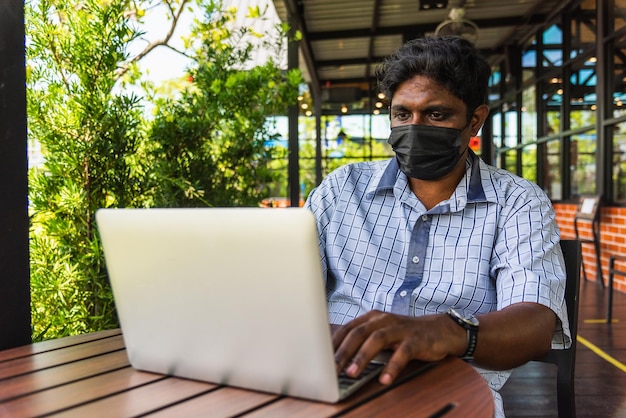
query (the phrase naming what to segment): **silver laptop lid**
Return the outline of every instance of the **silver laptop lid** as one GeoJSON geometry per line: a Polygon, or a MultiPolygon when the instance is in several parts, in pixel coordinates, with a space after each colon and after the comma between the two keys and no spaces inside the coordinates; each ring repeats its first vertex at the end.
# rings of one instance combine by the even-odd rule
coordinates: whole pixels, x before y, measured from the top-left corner
{"type": "Polygon", "coordinates": [[[218,208],[192,209],[100,209],[96,215],[118,314],[131,364],[138,369],[329,402],[335,402],[339,396],[319,253],[317,232],[313,215],[306,209],[218,208]]]}

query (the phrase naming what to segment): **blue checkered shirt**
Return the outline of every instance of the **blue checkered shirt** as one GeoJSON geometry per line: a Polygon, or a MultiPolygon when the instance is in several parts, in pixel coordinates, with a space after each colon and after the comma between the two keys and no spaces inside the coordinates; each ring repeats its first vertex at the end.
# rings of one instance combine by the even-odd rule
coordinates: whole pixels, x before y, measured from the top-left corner
{"type": "MultiPolygon", "coordinates": [[[[564,298],[565,276],[564,263],[559,243],[559,233],[551,201],[536,184],[486,164],[470,151],[466,165],[466,173],[450,198],[427,210],[410,189],[407,178],[399,169],[395,159],[346,165],[328,175],[309,196],[305,204],[315,215],[318,225],[323,268],[326,284],[330,323],[343,324],[372,309],[415,316],[447,312],[450,307],[476,314],[499,310],[514,303],[533,302],[548,306],[559,318],[553,339],[553,348],[569,347],[570,339],[564,298]]],[[[511,371],[491,371],[479,369],[493,390],[499,390],[509,376],[511,371]]],[[[497,409],[502,407],[496,392],[497,409]]]]}

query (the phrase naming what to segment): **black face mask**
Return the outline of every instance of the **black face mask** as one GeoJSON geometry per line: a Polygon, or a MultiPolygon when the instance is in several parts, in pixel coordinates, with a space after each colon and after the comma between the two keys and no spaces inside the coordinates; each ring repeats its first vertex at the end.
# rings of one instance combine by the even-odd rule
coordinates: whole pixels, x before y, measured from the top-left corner
{"type": "Polygon", "coordinates": [[[420,125],[403,125],[392,128],[388,142],[392,147],[396,155],[400,170],[410,177],[425,180],[439,179],[452,171],[458,163],[462,155],[461,150],[462,139],[461,131],[450,128],[420,125]]]}

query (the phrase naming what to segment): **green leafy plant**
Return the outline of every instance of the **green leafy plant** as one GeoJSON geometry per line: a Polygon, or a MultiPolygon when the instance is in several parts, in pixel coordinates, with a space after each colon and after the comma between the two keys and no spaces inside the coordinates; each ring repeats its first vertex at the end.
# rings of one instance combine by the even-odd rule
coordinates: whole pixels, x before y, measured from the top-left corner
{"type": "Polygon", "coordinates": [[[133,168],[132,157],[136,152],[142,139],[139,98],[113,93],[117,65],[126,59],[125,46],[138,35],[123,16],[124,10],[122,3],[103,4],[97,1],[42,0],[30,4],[28,9],[29,45],[28,98],[29,134],[40,143],[46,156],[44,165],[30,171],[31,247],[31,281],[33,308],[34,339],[38,340],[47,334],[61,336],[110,327],[116,323],[111,295],[107,288],[106,274],[96,233],[94,214],[97,208],[110,205],[130,206],[138,204],[141,193],[140,181],[133,168]]]}
{"type": "MultiPolygon", "coordinates": [[[[206,7],[210,12],[191,34],[201,42],[193,57],[196,64],[189,71],[190,84],[176,100],[168,99],[159,101],[155,120],[149,133],[151,145],[153,197],[155,206],[258,206],[261,199],[266,196],[274,177],[268,165],[273,156],[272,149],[266,146],[266,141],[272,138],[266,123],[267,116],[285,113],[289,104],[297,101],[298,86],[302,81],[299,71],[284,72],[276,63],[287,34],[279,30],[277,38],[265,38],[248,28],[231,28],[235,17],[235,9],[215,15],[210,7],[206,7]],[[259,53],[274,53],[263,65],[249,65],[259,53]],[[256,38],[256,43],[245,41],[256,38]]],[[[262,16],[258,8],[249,10],[251,17],[262,16]]]]}
{"type": "MultiPolygon", "coordinates": [[[[283,110],[296,96],[301,77],[299,72],[282,72],[272,59],[260,66],[249,63],[255,48],[246,36],[263,37],[248,29],[233,29],[234,10],[222,12],[218,1],[198,2],[207,13],[191,35],[201,43],[189,42],[189,48],[197,47],[196,53],[188,53],[197,61],[190,71],[193,81],[173,99],[158,99],[155,105],[156,118],[147,118],[144,99],[125,92],[120,83],[132,83],[141,77],[136,62],[153,48],[153,43],[135,57],[128,56],[129,45],[140,35],[135,20],[155,1],[131,2],[124,0],[38,0],[26,4],[28,46],[27,59],[29,136],[41,146],[46,163],[30,170],[31,272],[33,335],[35,341],[115,327],[118,323],[94,218],[95,211],[102,207],[196,206],[257,205],[272,177],[266,167],[270,155],[264,145],[268,134],[262,124],[266,117],[283,110]]],[[[174,23],[189,0],[162,0],[174,23]]],[[[251,15],[262,15],[259,9],[250,9],[251,15]]],[[[158,90],[146,82],[145,88],[158,90]]]]}

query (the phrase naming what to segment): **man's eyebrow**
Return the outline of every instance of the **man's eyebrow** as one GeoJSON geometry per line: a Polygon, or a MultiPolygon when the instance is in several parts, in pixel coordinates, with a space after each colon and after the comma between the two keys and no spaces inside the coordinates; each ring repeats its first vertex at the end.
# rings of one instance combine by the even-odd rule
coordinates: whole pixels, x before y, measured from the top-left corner
{"type": "Polygon", "coordinates": [[[444,105],[433,105],[426,108],[426,112],[430,113],[433,112],[446,113],[450,113],[454,112],[456,108],[452,106],[444,105]]]}
{"type": "MultiPolygon", "coordinates": [[[[431,105],[421,111],[421,112],[426,113],[438,112],[441,113],[450,113],[454,112],[456,108],[452,106],[444,105],[431,105]]],[[[393,111],[411,111],[407,107],[401,104],[396,104],[398,105],[393,105],[389,108],[393,111]]]]}
{"type": "Polygon", "coordinates": [[[409,110],[403,105],[393,105],[389,108],[392,110],[409,110]]]}

